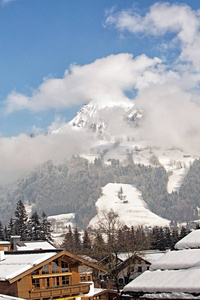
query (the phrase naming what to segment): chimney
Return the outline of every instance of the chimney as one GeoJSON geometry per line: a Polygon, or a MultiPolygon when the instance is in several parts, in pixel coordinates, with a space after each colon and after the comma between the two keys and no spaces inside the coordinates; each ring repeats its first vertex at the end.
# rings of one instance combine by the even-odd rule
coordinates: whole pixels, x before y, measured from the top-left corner
{"type": "Polygon", "coordinates": [[[21,236],[13,235],[12,237],[11,235],[11,239],[12,247],[13,251],[17,251],[17,244],[20,240],[21,236]]]}
{"type": "Polygon", "coordinates": [[[0,261],[4,260],[4,251],[0,251],[0,261]]]}

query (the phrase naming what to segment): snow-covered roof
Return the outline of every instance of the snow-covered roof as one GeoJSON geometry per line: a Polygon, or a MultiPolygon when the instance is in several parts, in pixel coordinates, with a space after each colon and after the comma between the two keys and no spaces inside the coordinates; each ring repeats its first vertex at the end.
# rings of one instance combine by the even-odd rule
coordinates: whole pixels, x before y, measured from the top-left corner
{"type": "Polygon", "coordinates": [[[157,260],[165,254],[166,253],[158,250],[142,250],[144,251],[133,253],[128,252],[120,253],[118,254],[118,258],[122,261],[124,261],[131,257],[131,256],[135,255],[135,254],[151,264],[155,261],[157,260]]]}
{"type": "Polygon", "coordinates": [[[0,294],[0,300],[24,300],[24,299],[12,296],[11,296],[0,294]]]}
{"type": "Polygon", "coordinates": [[[168,269],[172,270],[179,269],[183,269],[190,268],[196,266],[200,266],[200,249],[190,249],[186,250],[173,251],[170,251],[164,255],[159,259],[156,261],[151,265],[151,269],[163,269],[161,270],[168,269]]]}
{"type": "Polygon", "coordinates": [[[180,293],[175,292],[173,293],[162,293],[156,294],[157,293],[145,294],[140,298],[149,299],[200,299],[200,296],[196,296],[192,295],[193,294],[178,292],[180,293]]]}
{"type": "Polygon", "coordinates": [[[23,254],[11,254],[5,255],[3,260],[1,261],[0,262],[0,281],[9,280],[10,280],[23,273],[29,270],[35,266],[41,263],[57,254],[56,252],[47,252],[45,253],[39,253],[23,254]]]}
{"type": "Polygon", "coordinates": [[[46,241],[36,241],[32,242],[28,241],[29,242],[22,242],[21,244],[21,242],[17,244],[17,250],[21,251],[32,250],[41,249],[46,250],[51,249],[55,249],[55,247],[53,245],[46,241]]]}
{"type": "Polygon", "coordinates": [[[170,293],[173,292],[196,293],[200,293],[200,267],[193,267],[195,268],[176,270],[168,270],[160,271],[162,270],[151,271],[147,271],[142,274],[128,284],[124,287],[123,292],[142,292],[147,293],[166,292],[170,293]]]}
{"type": "Polygon", "coordinates": [[[0,241],[0,245],[10,245],[11,243],[7,241],[0,241]]]}
{"type": "Polygon", "coordinates": [[[122,260],[120,261],[125,261],[126,260],[135,254],[133,253],[125,252],[123,253],[119,253],[118,255],[118,259],[122,260]]]}
{"type": "Polygon", "coordinates": [[[147,261],[148,262],[152,264],[153,263],[165,255],[165,252],[159,251],[143,251],[141,255],[141,257],[147,261]]]}
{"type": "Polygon", "coordinates": [[[176,249],[181,249],[196,248],[200,248],[200,229],[196,229],[198,230],[195,230],[190,233],[182,239],[176,243],[175,248],[176,249]]]}

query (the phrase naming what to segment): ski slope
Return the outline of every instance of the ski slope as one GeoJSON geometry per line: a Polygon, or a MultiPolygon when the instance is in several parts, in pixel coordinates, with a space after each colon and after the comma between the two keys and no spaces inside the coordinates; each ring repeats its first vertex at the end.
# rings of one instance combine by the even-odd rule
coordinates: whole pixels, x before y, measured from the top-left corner
{"type": "Polygon", "coordinates": [[[97,225],[98,221],[104,219],[103,211],[110,211],[111,209],[115,212],[118,213],[120,221],[125,225],[129,227],[134,226],[145,226],[149,227],[158,226],[168,226],[170,222],[169,220],[162,218],[150,211],[146,203],[143,199],[140,191],[133,186],[132,185],[124,184],[108,183],[102,190],[102,196],[96,201],[96,206],[98,213],[94,218],[90,221],[89,226],[95,228],[97,225]],[[123,200],[119,200],[118,193],[122,187],[123,193],[123,200]]]}

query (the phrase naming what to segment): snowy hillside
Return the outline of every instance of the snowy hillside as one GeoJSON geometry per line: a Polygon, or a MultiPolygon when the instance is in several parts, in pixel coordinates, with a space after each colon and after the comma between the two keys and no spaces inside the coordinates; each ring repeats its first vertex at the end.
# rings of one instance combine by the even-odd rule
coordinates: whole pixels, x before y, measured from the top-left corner
{"type": "Polygon", "coordinates": [[[110,211],[108,210],[113,209],[113,211],[118,213],[121,222],[129,227],[134,226],[169,226],[170,221],[162,218],[153,213],[149,210],[147,204],[143,200],[140,191],[131,185],[125,184],[114,184],[110,183],[105,186],[102,190],[102,197],[100,197],[96,203],[98,214],[89,222],[89,227],[95,227],[99,220],[103,219],[103,210],[110,211]],[[118,193],[122,188],[122,192],[123,191],[121,199],[118,197],[118,193]]]}
{"type": "Polygon", "coordinates": [[[173,148],[169,149],[168,148],[156,145],[152,140],[145,140],[138,135],[138,128],[142,126],[142,121],[144,118],[141,111],[135,105],[134,101],[128,100],[121,102],[109,102],[103,101],[99,103],[92,101],[85,105],[78,111],[76,116],[68,123],[57,130],[55,130],[51,133],[63,133],[70,128],[73,130],[86,130],[94,134],[93,144],[92,148],[88,148],[84,153],[79,154],[92,162],[94,161],[95,157],[103,157],[104,163],[109,164],[112,159],[116,159],[122,162],[126,160],[127,156],[131,156],[135,164],[154,165],[156,164],[151,161],[152,156],[156,156],[160,164],[163,165],[167,172],[169,177],[168,188],[168,192],[178,191],[187,173],[195,158],[182,150],[173,148]]]}
{"type": "Polygon", "coordinates": [[[115,159],[125,163],[131,156],[134,163],[138,164],[142,164],[146,166],[150,165],[157,167],[157,162],[165,168],[168,173],[169,178],[167,190],[170,194],[174,191],[178,192],[181,185],[190,168],[196,157],[188,154],[180,149],[166,149],[159,147],[153,147],[149,141],[129,140],[120,138],[117,142],[115,141],[98,140],[90,153],[80,155],[87,159],[91,162],[93,162],[96,156],[104,154],[103,159],[106,164],[111,164],[111,160],[115,159]],[[155,156],[158,161],[155,161],[155,156]]]}

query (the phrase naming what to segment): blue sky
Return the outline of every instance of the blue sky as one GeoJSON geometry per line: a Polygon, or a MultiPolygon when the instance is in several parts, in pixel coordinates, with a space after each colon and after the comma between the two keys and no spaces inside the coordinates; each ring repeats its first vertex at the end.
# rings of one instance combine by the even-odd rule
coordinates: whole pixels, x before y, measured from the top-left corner
{"type": "MultiPolygon", "coordinates": [[[[65,70],[69,68],[72,63],[82,66],[90,64],[97,60],[112,54],[131,53],[135,57],[143,53],[152,58],[156,56],[171,59],[176,56],[180,49],[164,49],[160,47],[161,39],[167,43],[174,33],[169,31],[161,36],[153,35],[149,36],[139,33],[133,34],[127,30],[120,32],[113,24],[105,23],[111,11],[116,14],[123,10],[131,9],[144,16],[156,1],[146,0],[135,1],[125,0],[118,1],[108,0],[22,0],[3,0],[0,7],[0,98],[1,102],[0,111],[1,115],[0,128],[1,137],[16,136],[21,133],[40,132],[45,132],[58,115],[63,120],[69,121],[83,103],[78,101],[71,101],[68,105],[61,107],[51,106],[35,111],[28,108],[15,108],[10,112],[5,112],[7,98],[14,91],[25,96],[31,96],[33,91],[41,85],[45,78],[63,78],[65,70]]],[[[199,0],[191,0],[189,1],[167,1],[171,4],[178,3],[189,4],[192,9],[197,10],[199,6],[199,0]]]]}

